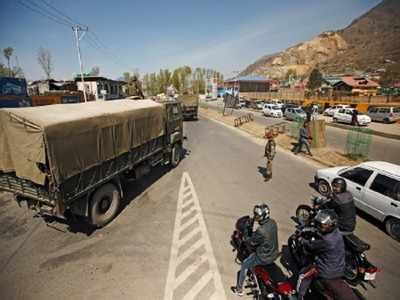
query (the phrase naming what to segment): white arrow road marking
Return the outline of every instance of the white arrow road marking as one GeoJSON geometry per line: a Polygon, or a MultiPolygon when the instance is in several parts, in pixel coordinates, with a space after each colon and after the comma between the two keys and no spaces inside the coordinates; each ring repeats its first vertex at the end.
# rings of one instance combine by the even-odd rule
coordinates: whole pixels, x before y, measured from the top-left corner
{"type": "Polygon", "coordinates": [[[187,288],[183,292],[180,299],[194,299],[212,280],[214,287],[213,293],[210,295],[210,299],[226,300],[225,292],[222,283],[221,276],[219,272],[202,212],[198,198],[189,174],[186,171],[182,176],[178,199],[177,207],[170,258],[169,266],[164,296],[164,300],[172,300],[178,298],[174,291],[185,285],[187,279],[196,272],[201,272],[196,282],[190,282],[191,286],[187,288]],[[209,268],[205,271],[202,267],[206,262],[209,268]],[[176,274],[177,267],[181,270],[180,274],[176,274]],[[185,262],[190,262],[186,266],[185,262]],[[197,239],[192,239],[196,237],[200,237],[197,239]]]}

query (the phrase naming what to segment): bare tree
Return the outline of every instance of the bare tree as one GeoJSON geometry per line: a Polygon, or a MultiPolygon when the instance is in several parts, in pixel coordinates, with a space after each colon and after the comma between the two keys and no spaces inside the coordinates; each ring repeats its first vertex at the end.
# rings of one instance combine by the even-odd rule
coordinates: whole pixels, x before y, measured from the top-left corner
{"type": "Polygon", "coordinates": [[[50,51],[41,47],[38,51],[38,57],[37,55],[38,61],[38,62],[42,68],[46,75],[47,79],[50,79],[52,71],[53,71],[52,58],[50,51]]]}
{"type": "Polygon", "coordinates": [[[13,48],[11,47],[6,47],[8,48],[4,48],[3,51],[4,56],[6,59],[8,63],[9,75],[11,78],[11,72],[12,72],[10,64],[10,59],[12,55],[13,51],[13,48]]]}

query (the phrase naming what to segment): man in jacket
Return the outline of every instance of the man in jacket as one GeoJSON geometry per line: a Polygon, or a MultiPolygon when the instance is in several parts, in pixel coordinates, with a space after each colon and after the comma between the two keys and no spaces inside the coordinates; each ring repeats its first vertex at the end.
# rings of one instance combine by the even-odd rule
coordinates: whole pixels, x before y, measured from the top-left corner
{"type": "Polygon", "coordinates": [[[293,153],[297,155],[302,149],[304,144],[309,155],[312,156],[312,154],[310,150],[310,146],[308,140],[313,139],[309,136],[309,132],[308,122],[305,122],[303,126],[303,127],[300,128],[299,134],[299,138],[298,143],[295,148],[293,153]]]}
{"type": "MultiPolygon", "coordinates": [[[[320,210],[314,220],[321,235],[319,239],[309,240],[303,240],[302,243],[305,250],[314,254],[315,258],[314,264],[317,270],[316,280],[319,280],[329,294],[333,295],[333,299],[340,300],[350,300],[357,299],[352,290],[343,282],[342,277],[344,276],[345,266],[345,247],[343,237],[337,228],[337,221],[336,214],[331,210],[320,210]]],[[[302,299],[307,289],[307,283],[299,288],[299,299],[302,299]]]]}
{"type": "Polygon", "coordinates": [[[240,296],[243,296],[243,285],[248,269],[252,269],[258,265],[266,265],[273,264],[279,255],[278,235],[276,222],[270,217],[270,212],[269,207],[265,204],[255,206],[253,211],[254,215],[254,220],[258,222],[259,226],[255,232],[249,237],[245,238],[245,242],[249,244],[256,251],[247,258],[241,263],[241,268],[236,286],[231,287],[232,292],[240,296]]]}
{"type": "Polygon", "coordinates": [[[356,222],[356,209],[353,197],[351,193],[347,191],[347,186],[346,182],[343,178],[337,177],[332,182],[332,196],[330,201],[326,202],[323,206],[323,208],[332,209],[334,210],[338,217],[338,227],[340,232],[345,235],[351,233],[355,230],[356,222]]]}

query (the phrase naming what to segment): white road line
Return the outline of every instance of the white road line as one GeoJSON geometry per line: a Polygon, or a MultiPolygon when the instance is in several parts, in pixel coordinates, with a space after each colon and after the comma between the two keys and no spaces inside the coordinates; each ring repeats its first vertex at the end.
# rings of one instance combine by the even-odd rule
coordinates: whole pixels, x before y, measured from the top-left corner
{"type": "Polygon", "coordinates": [[[194,285],[184,297],[183,300],[190,300],[194,299],[197,294],[207,285],[209,281],[214,279],[213,278],[212,273],[208,272],[209,273],[204,274],[200,280],[194,285]]]}
{"type": "Polygon", "coordinates": [[[179,275],[176,279],[175,277],[174,287],[176,288],[180,286],[188,277],[198,270],[199,267],[204,263],[208,261],[208,257],[204,254],[199,258],[198,258],[181,273],[179,275]]]}
{"type": "Polygon", "coordinates": [[[174,300],[174,291],[178,288],[185,282],[185,286],[187,285],[186,280],[195,272],[202,272],[205,274],[200,274],[200,279],[195,282],[191,283],[192,285],[186,293],[183,299],[193,299],[212,280],[214,287],[214,292],[210,297],[210,299],[226,300],[225,292],[222,283],[221,276],[219,272],[202,212],[198,198],[189,174],[183,173],[178,196],[177,211],[175,221],[168,272],[164,294],[164,300],[174,300]],[[181,253],[179,249],[201,232],[201,237],[197,240],[192,242],[186,250],[181,253]],[[187,258],[193,258],[193,263],[187,266],[180,266],[187,258]],[[200,271],[198,268],[208,262],[208,270],[200,271]],[[188,208],[188,202],[195,204],[182,214],[182,207],[188,208]],[[181,223],[184,217],[187,217],[195,212],[192,218],[188,219],[183,225],[181,223]],[[178,266],[184,268],[176,279],[176,270],[178,266]],[[195,252],[202,247],[206,250],[200,254],[195,252]],[[180,236],[183,231],[190,229],[183,237],[180,236]],[[197,221],[198,225],[194,225],[197,221]]]}
{"type": "Polygon", "coordinates": [[[201,232],[200,228],[196,228],[196,229],[192,231],[177,242],[178,247],[182,246],[183,245],[199,233],[201,233],[201,232]]]}
{"type": "Polygon", "coordinates": [[[177,266],[187,258],[191,255],[203,245],[203,243],[202,239],[200,239],[197,241],[191,246],[183,253],[178,257],[177,262],[177,266]]]}

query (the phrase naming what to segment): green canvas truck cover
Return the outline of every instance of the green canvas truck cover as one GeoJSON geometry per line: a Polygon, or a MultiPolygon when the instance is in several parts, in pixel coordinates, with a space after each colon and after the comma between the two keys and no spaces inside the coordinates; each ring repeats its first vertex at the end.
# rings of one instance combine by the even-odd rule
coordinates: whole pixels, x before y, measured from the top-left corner
{"type": "Polygon", "coordinates": [[[58,185],[64,180],[103,162],[114,158],[144,143],[164,134],[165,110],[162,105],[150,100],[135,101],[131,100],[116,100],[112,101],[101,101],[73,104],[63,104],[23,108],[10,108],[0,109],[0,171],[7,172],[15,172],[18,177],[26,179],[44,186],[45,176],[38,167],[38,163],[46,164],[46,153],[50,172],[58,185]]]}
{"type": "Polygon", "coordinates": [[[198,106],[199,101],[198,96],[199,95],[180,95],[177,100],[181,102],[183,106],[198,106]]]}

